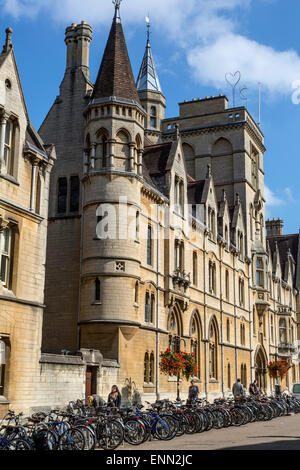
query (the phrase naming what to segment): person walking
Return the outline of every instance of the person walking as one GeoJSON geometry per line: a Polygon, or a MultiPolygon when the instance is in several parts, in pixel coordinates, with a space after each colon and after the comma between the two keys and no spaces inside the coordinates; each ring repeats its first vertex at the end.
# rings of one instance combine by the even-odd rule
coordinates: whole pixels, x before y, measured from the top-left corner
{"type": "Polygon", "coordinates": [[[108,407],[115,408],[116,408],[118,412],[119,409],[121,404],[121,395],[117,386],[115,385],[113,385],[110,393],[108,397],[108,407]]]}
{"type": "Polygon", "coordinates": [[[241,385],[241,380],[238,378],[236,383],[233,384],[232,391],[233,394],[235,399],[240,398],[244,396],[244,388],[242,384],[241,385]]]}
{"type": "Polygon", "coordinates": [[[199,389],[197,385],[196,385],[194,380],[191,380],[191,384],[189,388],[189,393],[188,397],[187,404],[191,404],[192,403],[197,399],[198,399],[199,393],[199,389]]]}

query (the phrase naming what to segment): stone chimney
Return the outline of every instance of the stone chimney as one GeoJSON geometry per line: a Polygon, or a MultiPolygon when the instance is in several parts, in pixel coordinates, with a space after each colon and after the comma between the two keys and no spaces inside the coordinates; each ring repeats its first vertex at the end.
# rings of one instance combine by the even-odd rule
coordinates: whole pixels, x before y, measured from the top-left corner
{"type": "Polygon", "coordinates": [[[67,69],[74,68],[78,68],[76,67],[87,69],[84,71],[88,72],[89,68],[89,53],[90,45],[92,38],[92,27],[83,21],[78,25],[74,23],[69,27],[66,28],[65,38],[65,42],[67,47],[67,69]]]}
{"type": "Polygon", "coordinates": [[[4,47],[3,45],[3,51],[1,51],[5,53],[9,52],[10,49],[12,49],[12,34],[13,30],[11,28],[7,28],[6,31],[6,39],[4,47]]]}
{"type": "Polygon", "coordinates": [[[267,237],[272,236],[279,236],[283,235],[283,228],[284,224],[283,220],[279,218],[279,219],[276,220],[275,218],[272,220],[269,219],[266,221],[267,237]]]}

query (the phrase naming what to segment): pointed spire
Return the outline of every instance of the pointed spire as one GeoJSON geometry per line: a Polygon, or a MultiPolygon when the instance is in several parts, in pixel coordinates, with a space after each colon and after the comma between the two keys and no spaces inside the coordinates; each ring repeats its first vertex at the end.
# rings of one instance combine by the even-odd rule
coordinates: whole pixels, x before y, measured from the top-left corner
{"type": "Polygon", "coordinates": [[[115,13],[109,36],[104,53],[92,95],[92,99],[108,98],[112,96],[122,99],[134,101],[140,106],[140,102],[136,87],[124,35],[119,12],[121,0],[114,0],[115,8],[115,13]]]}
{"type": "Polygon", "coordinates": [[[160,84],[152,55],[150,41],[150,21],[148,17],[146,18],[147,26],[147,41],[145,53],[143,59],[139,73],[136,86],[139,91],[143,91],[146,90],[162,92],[160,84]]]}

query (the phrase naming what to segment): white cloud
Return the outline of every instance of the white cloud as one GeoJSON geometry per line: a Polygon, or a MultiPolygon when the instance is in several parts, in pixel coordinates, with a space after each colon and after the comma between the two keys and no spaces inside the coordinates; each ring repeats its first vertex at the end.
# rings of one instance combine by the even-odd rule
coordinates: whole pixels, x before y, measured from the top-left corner
{"type": "Polygon", "coordinates": [[[277,196],[274,193],[269,187],[265,185],[264,189],[264,193],[266,201],[266,205],[269,207],[280,206],[285,204],[285,201],[281,199],[277,196]]]}
{"type": "Polygon", "coordinates": [[[289,202],[296,202],[294,197],[293,194],[292,189],[290,187],[286,187],[284,190],[288,198],[289,202]]]}
{"type": "Polygon", "coordinates": [[[188,54],[188,62],[193,69],[195,74],[199,75],[201,72],[201,80],[205,83],[212,83],[217,87],[224,85],[224,76],[226,72],[239,70],[242,76],[248,85],[257,87],[258,82],[261,82],[269,92],[286,93],[291,93],[292,82],[298,77],[300,78],[300,58],[294,50],[279,52],[270,47],[258,43],[240,35],[229,33],[221,36],[215,41],[208,45],[196,47],[188,54]]]}
{"type": "MultiPolygon", "coordinates": [[[[236,14],[238,10],[253,7],[253,0],[179,0],[168,1],[164,0],[125,0],[122,5],[121,14],[124,21],[128,24],[143,24],[145,16],[149,13],[155,33],[163,35],[165,40],[171,40],[177,48],[181,48],[186,54],[188,63],[192,69],[196,80],[203,84],[212,84],[217,87],[224,87],[224,76],[226,72],[234,72],[239,69],[248,87],[257,87],[257,82],[261,82],[267,90],[273,94],[291,93],[293,81],[300,79],[300,57],[294,50],[278,51],[273,48],[252,40],[240,34],[242,26],[235,18],[241,16],[236,14]]],[[[2,14],[8,14],[18,18],[25,16],[35,19],[39,14],[48,15],[51,19],[64,25],[73,22],[78,22],[84,19],[95,27],[110,22],[112,18],[113,12],[111,0],[26,0],[0,0],[2,8],[2,14]]]]}

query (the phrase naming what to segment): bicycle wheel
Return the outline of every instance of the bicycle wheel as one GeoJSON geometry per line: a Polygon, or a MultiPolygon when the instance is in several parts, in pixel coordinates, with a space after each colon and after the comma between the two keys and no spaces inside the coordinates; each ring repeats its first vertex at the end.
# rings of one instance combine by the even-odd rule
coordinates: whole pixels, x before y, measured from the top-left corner
{"type": "Polygon", "coordinates": [[[58,449],[61,450],[76,450],[80,451],[84,450],[85,444],[85,439],[83,434],[80,429],[74,428],[73,428],[66,430],[59,438],[58,445],[58,449]]]}
{"type": "Polygon", "coordinates": [[[143,442],[144,442],[146,432],[146,428],[145,424],[141,421],[134,418],[130,418],[124,421],[124,440],[130,444],[133,445],[139,445],[143,442]]]}
{"type": "Polygon", "coordinates": [[[152,431],[156,438],[160,440],[168,440],[171,431],[165,418],[166,417],[162,418],[158,417],[153,426],[152,431]]]}
{"type": "Polygon", "coordinates": [[[96,445],[96,437],[95,433],[89,426],[85,425],[78,425],[77,424],[76,429],[78,429],[83,433],[85,441],[85,445],[84,450],[94,450],[96,445]]]}
{"type": "Polygon", "coordinates": [[[15,439],[9,442],[7,447],[6,450],[14,451],[18,451],[25,450],[25,451],[32,450],[32,448],[29,442],[23,439],[15,439]]]}
{"type": "Polygon", "coordinates": [[[124,433],[123,426],[119,422],[115,421],[104,420],[97,424],[96,433],[97,439],[100,447],[105,450],[113,450],[120,446],[124,439],[124,433]]]}

